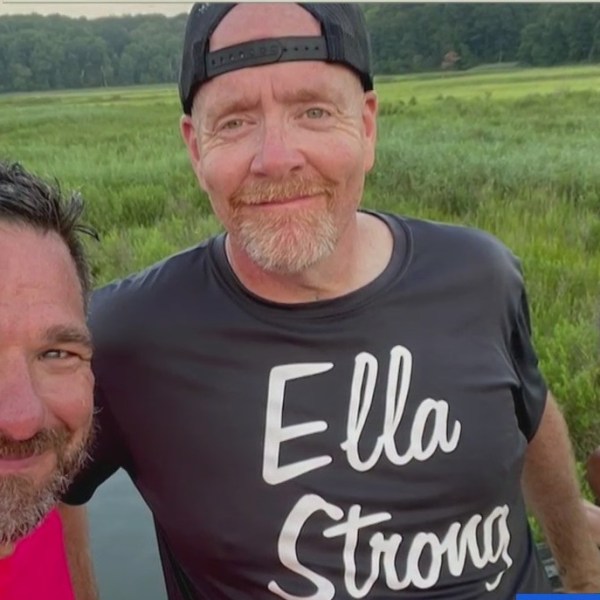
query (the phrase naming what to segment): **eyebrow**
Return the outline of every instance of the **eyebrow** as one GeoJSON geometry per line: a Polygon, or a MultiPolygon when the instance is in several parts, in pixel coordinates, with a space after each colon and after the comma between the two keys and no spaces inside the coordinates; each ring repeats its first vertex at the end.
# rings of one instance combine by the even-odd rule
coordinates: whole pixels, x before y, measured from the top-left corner
{"type": "MultiPolygon", "coordinates": [[[[287,104],[318,102],[332,102],[336,104],[340,104],[344,101],[344,97],[342,93],[338,93],[323,85],[320,89],[305,87],[290,91],[285,91],[281,93],[283,102],[287,104]]],[[[206,111],[206,117],[208,122],[214,121],[224,115],[250,110],[255,107],[260,103],[260,99],[252,99],[245,98],[239,99],[216,101],[212,107],[208,107],[206,111]]]]}
{"type": "Polygon", "coordinates": [[[318,89],[310,88],[301,88],[297,90],[289,91],[284,91],[282,95],[284,102],[291,103],[299,102],[302,103],[318,101],[338,101],[342,98],[341,94],[337,94],[325,86],[318,89]]]}
{"type": "Polygon", "coordinates": [[[84,346],[91,351],[93,347],[90,334],[87,329],[76,326],[64,325],[57,325],[48,328],[45,333],[44,337],[47,343],[76,343],[84,346]]]}
{"type": "Polygon", "coordinates": [[[215,102],[213,106],[206,109],[206,118],[209,123],[225,115],[241,112],[244,112],[253,108],[258,105],[258,101],[251,101],[247,99],[237,99],[233,100],[226,100],[215,102]]]}

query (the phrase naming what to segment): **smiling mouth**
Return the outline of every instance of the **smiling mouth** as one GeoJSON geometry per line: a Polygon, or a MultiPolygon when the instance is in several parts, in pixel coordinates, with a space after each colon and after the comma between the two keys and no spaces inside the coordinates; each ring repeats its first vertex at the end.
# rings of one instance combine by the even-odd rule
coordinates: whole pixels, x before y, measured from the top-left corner
{"type": "Polygon", "coordinates": [[[307,202],[315,199],[320,194],[308,194],[306,195],[301,195],[289,197],[277,198],[272,198],[268,200],[261,201],[255,202],[250,203],[249,206],[268,207],[290,206],[307,202]]]}
{"type": "Polygon", "coordinates": [[[42,453],[35,453],[28,456],[6,456],[0,457],[0,474],[5,473],[16,473],[32,467],[36,465],[45,458],[48,452],[42,453]]]}
{"type": "Polygon", "coordinates": [[[310,197],[303,196],[305,197],[298,197],[282,199],[278,199],[270,201],[260,203],[256,206],[278,206],[295,204],[301,202],[308,200],[310,197]]]}

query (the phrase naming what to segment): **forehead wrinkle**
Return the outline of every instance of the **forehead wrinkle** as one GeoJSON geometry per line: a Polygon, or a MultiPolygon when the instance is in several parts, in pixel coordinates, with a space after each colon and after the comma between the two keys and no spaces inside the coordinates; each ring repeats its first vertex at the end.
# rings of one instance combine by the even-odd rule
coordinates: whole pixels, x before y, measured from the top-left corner
{"type": "Polygon", "coordinates": [[[319,101],[330,101],[341,107],[351,105],[356,98],[355,90],[360,84],[352,73],[342,66],[320,62],[311,66],[309,75],[304,72],[296,75],[294,71],[308,63],[279,63],[236,70],[217,77],[199,90],[194,103],[194,110],[198,109],[209,122],[221,115],[255,109],[259,105],[266,90],[264,80],[258,80],[256,70],[272,70],[272,74],[268,78],[268,88],[273,97],[284,104],[290,104],[319,101]],[[241,89],[245,90],[237,98],[231,96],[241,89]],[[332,82],[339,82],[337,86],[332,82]]]}

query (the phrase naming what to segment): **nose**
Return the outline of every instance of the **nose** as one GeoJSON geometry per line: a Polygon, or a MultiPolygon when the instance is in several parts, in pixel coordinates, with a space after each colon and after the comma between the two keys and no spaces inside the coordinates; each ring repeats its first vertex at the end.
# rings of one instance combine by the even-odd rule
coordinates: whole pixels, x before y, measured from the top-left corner
{"type": "Polygon", "coordinates": [[[286,129],[285,124],[277,122],[266,122],[262,128],[257,150],[252,161],[251,170],[252,175],[263,176],[275,180],[283,179],[291,173],[302,169],[305,163],[305,158],[303,154],[298,148],[290,131],[286,129]]]}
{"type": "Polygon", "coordinates": [[[13,439],[21,441],[29,439],[43,428],[45,411],[43,402],[36,391],[31,374],[30,369],[25,360],[10,360],[5,363],[0,370],[0,432],[13,439]]]}

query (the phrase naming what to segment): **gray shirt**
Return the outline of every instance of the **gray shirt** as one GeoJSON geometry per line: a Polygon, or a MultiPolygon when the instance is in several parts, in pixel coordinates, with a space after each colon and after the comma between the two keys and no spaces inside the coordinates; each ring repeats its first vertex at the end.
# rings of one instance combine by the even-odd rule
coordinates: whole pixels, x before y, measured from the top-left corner
{"type": "Polygon", "coordinates": [[[336,299],[303,304],[282,305],[254,296],[239,283],[227,261],[221,235],[95,293],[90,321],[97,348],[94,364],[97,379],[100,431],[93,462],[72,486],[66,501],[84,503],[100,483],[119,467],[125,468],[153,512],[170,599],[250,600],[297,599],[512,600],[516,593],[551,592],[531,538],[520,485],[524,452],[541,419],[547,391],[531,343],[527,302],[518,260],[493,237],[473,229],[379,214],[390,226],[395,240],[392,260],[383,273],[366,287],[336,299]]]}

